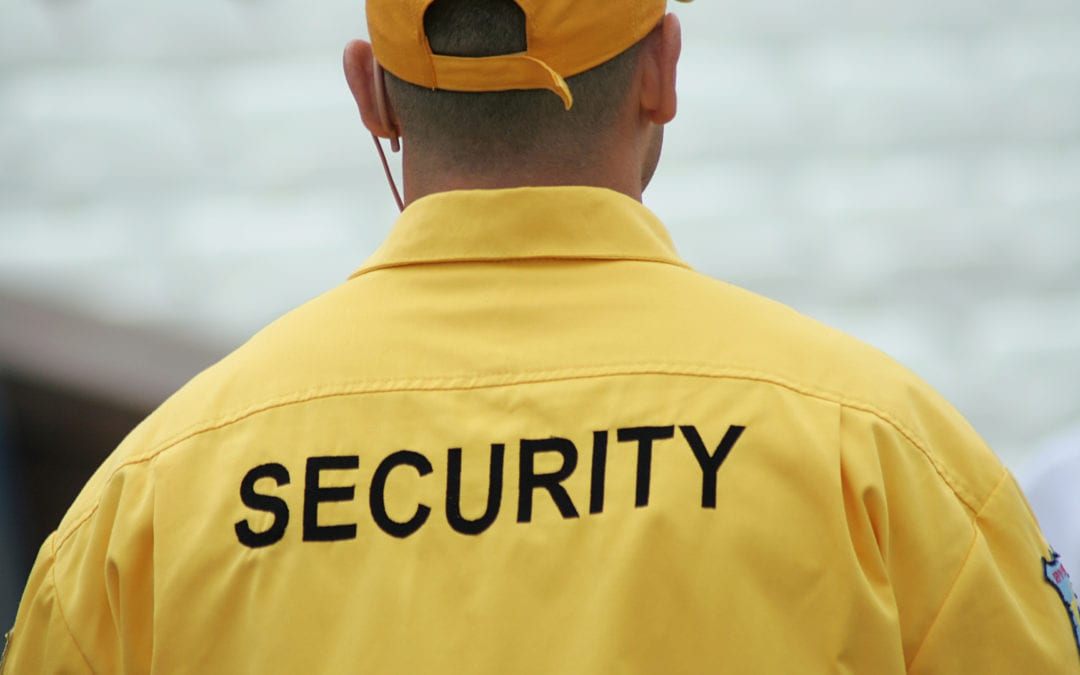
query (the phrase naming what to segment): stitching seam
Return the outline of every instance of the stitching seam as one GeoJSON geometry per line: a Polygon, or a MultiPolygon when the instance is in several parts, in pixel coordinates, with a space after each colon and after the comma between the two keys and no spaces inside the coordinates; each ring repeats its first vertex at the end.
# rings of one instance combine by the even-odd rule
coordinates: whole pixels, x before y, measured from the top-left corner
{"type": "Polygon", "coordinates": [[[60,597],[60,588],[56,581],[55,572],[57,560],[57,553],[60,546],[54,542],[51,544],[52,550],[51,554],[52,560],[49,571],[50,581],[52,585],[58,614],[63,622],[64,627],[76,649],[82,658],[85,664],[91,673],[96,673],[85,652],[80,645],[74,633],[63,609],[60,597]]]}
{"type": "Polygon", "coordinates": [[[908,671],[913,667],[921,653],[929,637],[933,632],[943,612],[974,552],[977,543],[981,535],[981,531],[977,523],[983,512],[1006,481],[1009,475],[1007,471],[1003,471],[1002,476],[972,519],[973,533],[971,543],[958,569],[929,626],[911,660],[906,667],[908,671]]]}
{"type": "Polygon", "coordinates": [[[625,255],[611,254],[584,255],[580,254],[568,255],[546,254],[529,256],[494,256],[490,257],[468,256],[437,259],[422,258],[382,262],[363,266],[352,274],[349,281],[373,272],[401,268],[450,264],[525,263],[619,262],[635,262],[665,264],[691,270],[690,265],[673,256],[655,256],[639,254],[629,254],[625,255]]]}
{"type": "MultiPolygon", "coordinates": [[[[960,489],[955,480],[912,431],[891,415],[866,402],[848,399],[834,392],[812,389],[779,376],[754,370],[721,368],[699,364],[643,363],[639,364],[613,364],[599,367],[560,369],[546,371],[490,373],[482,377],[463,375],[432,379],[414,378],[342,384],[274,398],[185,428],[141,455],[132,458],[116,466],[105,482],[127,467],[148,462],[164,452],[201,434],[219,430],[263,412],[318,400],[366,394],[435,391],[462,391],[616,376],[665,375],[754,381],[781,387],[802,395],[874,415],[892,427],[920,451],[950,489],[970,510],[977,511],[973,500],[960,489]]],[[[83,515],[79,516],[55,546],[56,552],[93,515],[99,505],[96,501],[83,515]]]]}

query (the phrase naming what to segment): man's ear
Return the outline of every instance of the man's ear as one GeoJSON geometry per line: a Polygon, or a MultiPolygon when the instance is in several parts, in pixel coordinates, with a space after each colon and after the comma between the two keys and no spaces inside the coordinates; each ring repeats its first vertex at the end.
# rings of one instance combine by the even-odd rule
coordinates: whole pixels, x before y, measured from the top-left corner
{"type": "Polygon", "coordinates": [[[677,17],[673,14],[667,14],[661,23],[646,40],[639,64],[641,81],[641,103],[642,111],[653,124],[662,125],[673,120],[677,111],[676,79],[678,62],[681,52],[681,26],[677,17]]]}
{"type": "Polygon", "coordinates": [[[350,90],[357,104],[364,124],[374,135],[384,138],[396,139],[399,135],[397,128],[396,119],[388,99],[381,89],[383,82],[376,82],[376,78],[382,78],[382,72],[377,68],[370,43],[362,40],[354,40],[346,46],[343,59],[345,75],[350,90]]]}

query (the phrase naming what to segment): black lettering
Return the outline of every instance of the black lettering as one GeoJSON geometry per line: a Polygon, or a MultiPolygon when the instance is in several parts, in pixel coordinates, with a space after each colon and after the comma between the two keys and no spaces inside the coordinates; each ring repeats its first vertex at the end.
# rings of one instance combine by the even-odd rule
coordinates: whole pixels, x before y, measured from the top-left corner
{"type": "Polygon", "coordinates": [[[602,513],[604,504],[605,492],[606,464],[608,437],[608,431],[596,431],[593,435],[593,446],[590,503],[590,514],[597,514],[602,513]]]}
{"type": "Polygon", "coordinates": [[[564,518],[575,518],[579,515],[568,493],[561,485],[575,470],[578,458],[577,449],[570,440],[563,438],[552,438],[540,440],[521,439],[520,451],[518,522],[531,522],[533,507],[533,493],[536,488],[543,488],[547,490],[564,518]],[[559,452],[563,458],[563,465],[556,473],[535,474],[535,455],[542,452],[559,452]]]}
{"type": "Polygon", "coordinates": [[[618,440],[621,442],[636,441],[638,445],[637,477],[635,503],[636,507],[643,507],[648,505],[650,492],[652,457],[652,445],[654,441],[674,438],[674,425],[665,427],[648,427],[626,428],[618,430],[618,440]]]}
{"type": "Polygon", "coordinates": [[[710,455],[705,444],[694,426],[680,426],[680,429],[690,446],[702,470],[703,475],[702,492],[702,508],[717,508],[717,477],[718,471],[730,452],[745,430],[744,426],[730,426],[714,453],[710,455]]]}
{"type": "Polygon", "coordinates": [[[319,503],[349,501],[353,500],[356,486],[324,487],[320,486],[320,475],[322,471],[333,470],[356,470],[359,465],[359,456],[327,456],[311,457],[307,459],[305,481],[303,525],[303,541],[337,541],[355,539],[357,530],[356,524],[319,525],[318,520],[319,503]]]}
{"type": "Polygon", "coordinates": [[[505,444],[491,444],[488,495],[486,509],[482,516],[473,520],[465,519],[461,512],[462,452],[460,448],[448,449],[448,468],[446,502],[446,514],[448,522],[455,531],[468,535],[477,535],[483,532],[493,524],[500,510],[503,485],[503,472],[505,449],[505,444]]]}
{"type": "Polygon", "coordinates": [[[421,454],[403,449],[388,456],[378,466],[373,477],[369,498],[372,515],[376,523],[384,532],[399,538],[405,538],[413,534],[423,526],[430,514],[430,507],[420,504],[412,518],[403,522],[395,521],[390,518],[386,510],[385,493],[386,483],[391,471],[398,466],[406,465],[414,467],[421,477],[433,473],[433,468],[429,460],[421,454]]]}
{"type": "Polygon", "coordinates": [[[255,510],[268,512],[274,514],[274,520],[269,529],[263,532],[256,532],[252,530],[247,519],[235,523],[234,528],[240,543],[251,548],[258,548],[272,545],[280,541],[284,536],[289,520],[289,511],[287,503],[281,498],[255,492],[256,484],[260,479],[267,478],[275,481],[279,487],[290,483],[290,477],[287,468],[277,462],[258,466],[250,470],[241,481],[240,496],[244,505],[255,510]]]}

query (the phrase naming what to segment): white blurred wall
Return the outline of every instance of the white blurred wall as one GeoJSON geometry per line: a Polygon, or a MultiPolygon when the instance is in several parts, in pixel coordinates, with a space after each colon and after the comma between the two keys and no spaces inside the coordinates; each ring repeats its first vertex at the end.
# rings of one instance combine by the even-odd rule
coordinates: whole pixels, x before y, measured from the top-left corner
{"type": "MultiPolygon", "coordinates": [[[[668,222],[682,253],[703,271],[778,299],[877,345],[914,369],[951,398],[1007,461],[1018,463],[1040,439],[1080,416],[1080,5],[1073,0],[833,0],[736,3],[703,0],[674,8],[684,20],[681,114],[669,131],[666,157],[646,202],[668,222]]],[[[343,280],[371,252],[391,224],[395,211],[373,152],[340,76],[340,50],[349,38],[365,34],[362,0],[264,1],[9,0],[0,7],[0,290],[81,312],[118,326],[184,336],[229,350],[273,317],[343,280]]]]}

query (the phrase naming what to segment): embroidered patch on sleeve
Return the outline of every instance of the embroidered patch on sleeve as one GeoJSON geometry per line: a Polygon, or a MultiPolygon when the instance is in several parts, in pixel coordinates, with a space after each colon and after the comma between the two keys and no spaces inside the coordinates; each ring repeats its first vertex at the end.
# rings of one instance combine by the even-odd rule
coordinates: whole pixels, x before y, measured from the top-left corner
{"type": "Polygon", "coordinates": [[[1072,586],[1070,577],[1059,556],[1055,551],[1051,550],[1051,556],[1050,560],[1043,559],[1044,574],[1046,581],[1054,587],[1063,602],[1071,623],[1074,638],[1080,653],[1080,608],[1077,596],[1072,586]]]}

